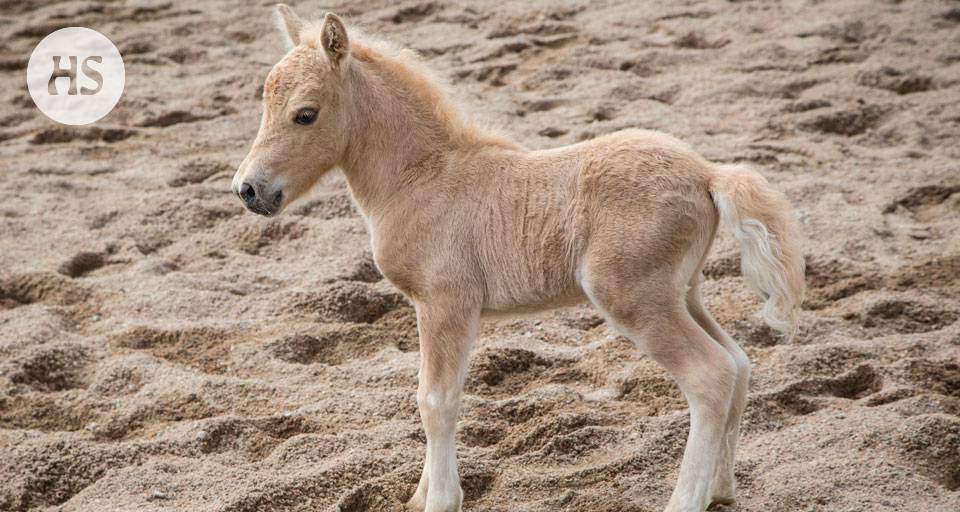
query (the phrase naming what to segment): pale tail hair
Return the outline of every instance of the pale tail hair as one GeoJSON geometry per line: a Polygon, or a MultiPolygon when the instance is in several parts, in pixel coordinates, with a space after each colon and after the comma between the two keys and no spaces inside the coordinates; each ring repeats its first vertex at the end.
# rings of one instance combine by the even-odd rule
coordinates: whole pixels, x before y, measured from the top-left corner
{"type": "Polygon", "coordinates": [[[791,215],[791,207],[784,195],[776,190],[757,172],[743,165],[717,165],[718,171],[711,184],[711,193],[720,216],[721,223],[733,232],[741,247],[741,270],[744,278],[765,300],[761,315],[769,326],[790,338],[796,333],[798,312],[805,293],[805,262],[798,243],[799,231],[791,215]]]}

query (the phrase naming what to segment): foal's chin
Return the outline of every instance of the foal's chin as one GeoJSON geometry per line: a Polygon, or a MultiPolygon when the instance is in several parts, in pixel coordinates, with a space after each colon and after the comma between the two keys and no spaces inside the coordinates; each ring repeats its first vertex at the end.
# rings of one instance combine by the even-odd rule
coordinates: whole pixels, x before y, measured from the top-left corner
{"type": "Polygon", "coordinates": [[[253,206],[251,207],[247,207],[247,210],[258,215],[266,217],[273,217],[281,214],[282,208],[274,210],[270,210],[266,208],[257,206],[253,206]]]}

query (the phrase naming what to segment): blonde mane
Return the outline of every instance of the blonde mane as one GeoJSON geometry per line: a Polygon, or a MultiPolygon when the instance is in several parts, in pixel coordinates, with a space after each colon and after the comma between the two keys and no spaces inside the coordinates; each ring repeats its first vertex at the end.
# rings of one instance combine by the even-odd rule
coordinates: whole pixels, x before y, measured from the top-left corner
{"type": "MultiPolygon", "coordinates": [[[[449,82],[433,69],[416,51],[364,33],[359,27],[348,25],[352,58],[375,67],[383,73],[382,77],[390,84],[408,93],[412,103],[419,110],[429,114],[430,118],[436,120],[458,142],[470,144],[492,144],[497,146],[515,148],[519,146],[503,137],[477,128],[468,116],[464,116],[460,108],[450,99],[452,95],[449,82]]],[[[321,20],[306,23],[300,33],[300,43],[306,46],[320,49],[321,20]]]]}

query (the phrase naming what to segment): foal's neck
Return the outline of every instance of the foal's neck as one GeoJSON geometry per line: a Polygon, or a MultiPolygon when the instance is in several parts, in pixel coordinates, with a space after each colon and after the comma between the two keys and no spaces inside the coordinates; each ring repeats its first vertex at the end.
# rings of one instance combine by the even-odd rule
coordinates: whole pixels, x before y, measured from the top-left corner
{"type": "Polygon", "coordinates": [[[349,141],[342,165],[355,200],[366,215],[374,217],[383,212],[391,201],[405,196],[414,187],[418,187],[443,171],[445,156],[457,151],[473,149],[487,144],[509,146],[506,142],[483,134],[460,120],[441,92],[424,76],[400,61],[372,52],[365,59],[363,53],[348,67],[348,107],[352,112],[349,141]]]}

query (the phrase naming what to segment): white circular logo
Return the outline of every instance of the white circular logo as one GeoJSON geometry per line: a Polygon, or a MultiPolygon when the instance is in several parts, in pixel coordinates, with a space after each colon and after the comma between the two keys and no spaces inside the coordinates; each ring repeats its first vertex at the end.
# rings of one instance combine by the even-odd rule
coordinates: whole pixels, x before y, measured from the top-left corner
{"type": "Polygon", "coordinates": [[[123,91],[125,79],[124,65],[118,49],[107,37],[92,29],[81,27],[68,27],[56,31],[45,37],[32,52],[27,68],[27,85],[34,102],[45,115],[57,122],[70,125],[85,125],[95,122],[110,112],[118,101],[123,91]]]}

